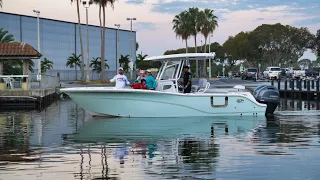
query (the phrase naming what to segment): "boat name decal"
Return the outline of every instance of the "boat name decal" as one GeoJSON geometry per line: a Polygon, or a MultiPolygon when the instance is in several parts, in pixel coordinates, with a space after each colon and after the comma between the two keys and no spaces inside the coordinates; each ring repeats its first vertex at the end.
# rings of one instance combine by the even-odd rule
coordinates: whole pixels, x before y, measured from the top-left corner
{"type": "Polygon", "coordinates": [[[237,99],[236,102],[239,103],[243,103],[245,101],[242,99],[237,99]]]}

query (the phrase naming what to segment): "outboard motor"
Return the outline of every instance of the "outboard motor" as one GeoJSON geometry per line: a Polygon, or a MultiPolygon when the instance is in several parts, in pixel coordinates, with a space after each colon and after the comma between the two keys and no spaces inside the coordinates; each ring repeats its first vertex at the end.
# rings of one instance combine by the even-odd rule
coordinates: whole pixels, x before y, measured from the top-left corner
{"type": "Polygon", "coordinates": [[[254,90],[253,95],[258,102],[261,103],[268,105],[265,113],[266,116],[273,114],[280,102],[280,97],[278,89],[276,87],[269,85],[263,85],[258,87],[254,90]]]}

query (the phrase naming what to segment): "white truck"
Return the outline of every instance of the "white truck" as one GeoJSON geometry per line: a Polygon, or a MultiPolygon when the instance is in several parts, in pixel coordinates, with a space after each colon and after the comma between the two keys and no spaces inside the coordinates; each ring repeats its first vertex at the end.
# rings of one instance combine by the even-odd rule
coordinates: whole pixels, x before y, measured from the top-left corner
{"type": "Polygon", "coordinates": [[[292,75],[292,78],[301,78],[306,76],[306,71],[301,69],[302,68],[290,68],[290,71],[292,75]]]}
{"type": "Polygon", "coordinates": [[[281,73],[281,68],[279,67],[267,67],[265,71],[263,73],[264,78],[273,79],[279,79],[279,77],[281,73]]]}

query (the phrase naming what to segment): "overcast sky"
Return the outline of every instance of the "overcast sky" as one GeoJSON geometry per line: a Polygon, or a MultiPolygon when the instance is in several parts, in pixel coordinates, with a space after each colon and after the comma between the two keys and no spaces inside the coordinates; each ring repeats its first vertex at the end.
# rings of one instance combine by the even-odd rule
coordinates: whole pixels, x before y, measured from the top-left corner
{"type": "MultiPolygon", "coordinates": [[[[138,19],[134,23],[133,30],[137,31],[137,40],[140,45],[139,53],[141,50],[144,54],[155,55],[159,55],[163,54],[165,50],[180,48],[185,46],[184,42],[176,37],[172,30],[172,18],[178,13],[191,7],[208,8],[214,9],[216,14],[219,18],[219,26],[214,33],[214,37],[212,41],[216,41],[222,44],[231,35],[235,35],[241,31],[250,31],[262,24],[267,24],[280,23],[297,27],[308,27],[312,33],[316,33],[317,29],[320,29],[320,0],[224,0],[131,0],[118,0],[114,5],[114,9],[108,6],[106,14],[107,18],[106,27],[114,27],[115,22],[121,24],[121,29],[130,29],[130,23],[125,19],[128,17],[135,17],[138,19]]],[[[70,4],[70,0],[3,0],[3,7],[0,11],[34,16],[33,9],[37,9],[41,11],[41,17],[68,21],[77,22],[76,4],[70,4]]],[[[99,25],[98,10],[98,6],[92,5],[89,10],[89,24],[99,25]]],[[[85,24],[85,8],[81,7],[81,21],[85,24]]],[[[303,56],[312,60],[316,59],[314,54],[308,52],[303,56]]],[[[198,36],[198,44],[205,40],[202,36],[198,36]]],[[[192,37],[189,41],[189,45],[194,45],[194,41],[192,37]]]]}

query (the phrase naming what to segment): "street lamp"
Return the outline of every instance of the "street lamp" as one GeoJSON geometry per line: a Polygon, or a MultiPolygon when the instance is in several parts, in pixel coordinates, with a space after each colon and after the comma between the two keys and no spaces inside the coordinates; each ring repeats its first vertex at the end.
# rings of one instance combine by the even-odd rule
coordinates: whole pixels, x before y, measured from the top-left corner
{"type": "MultiPolygon", "coordinates": [[[[33,10],[33,12],[37,14],[37,23],[38,39],[38,50],[39,54],[41,52],[40,49],[40,18],[39,20],[40,11],[38,10],[33,10]]],[[[37,80],[40,81],[41,79],[41,60],[39,57],[38,66],[38,71],[37,80]]]]}
{"type": "Polygon", "coordinates": [[[125,20],[131,21],[131,27],[130,32],[131,30],[130,37],[130,45],[131,43],[130,48],[130,62],[132,63],[131,74],[130,75],[132,80],[133,76],[133,67],[132,52],[132,44],[133,46],[132,41],[132,21],[134,20],[138,20],[135,18],[128,18],[125,20]]]}
{"type": "Polygon", "coordinates": [[[86,9],[86,47],[87,45],[86,51],[87,49],[86,55],[87,59],[86,60],[86,81],[88,82],[90,81],[90,77],[89,62],[89,45],[88,30],[88,9],[93,2],[90,0],[91,1],[83,0],[83,5],[86,9]]]}
{"type": "MultiPolygon", "coordinates": [[[[211,58],[209,58],[209,78],[211,78],[211,58]]],[[[210,35],[209,38],[209,53],[211,53],[211,41],[210,40],[212,36],[213,38],[213,35],[210,35]]]]}
{"type": "Polygon", "coordinates": [[[115,24],[115,25],[117,28],[117,36],[116,40],[117,38],[117,43],[116,54],[117,52],[116,57],[116,72],[119,67],[119,50],[120,52],[119,45],[119,32],[120,24],[115,24]]]}

